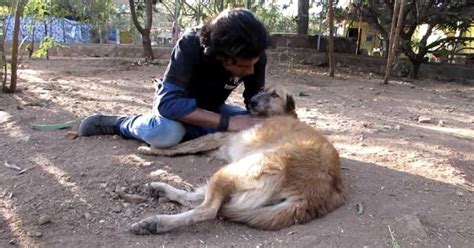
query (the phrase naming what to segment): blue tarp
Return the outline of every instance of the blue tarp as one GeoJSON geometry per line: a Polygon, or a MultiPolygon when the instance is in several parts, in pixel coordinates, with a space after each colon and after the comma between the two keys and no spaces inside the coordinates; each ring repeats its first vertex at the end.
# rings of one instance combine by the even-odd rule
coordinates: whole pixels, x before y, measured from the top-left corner
{"type": "MultiPolygon", "coordinates": [[[[33,18],[29,17],[21,17],[20,40],[23,40],[27,35],[28,37],[27,41],[33,41],[33,33],[32,23],[35,23],[34,34],[34,38],[35,42],[39,42],[43,40],[45,36],[45,21],[47,24],[48,36],[53,37],[57,42],[69,44],[74,43],[90,43],[91,39],[91,29],[90,25],[62,18],[52,17],[47,17],[40,21],[33,22],[33,18]]],[[[12,41],[14,22],[14,16],[6,17],[4,21],[6,29],[5,35],[6,41],[12,41]]]]}

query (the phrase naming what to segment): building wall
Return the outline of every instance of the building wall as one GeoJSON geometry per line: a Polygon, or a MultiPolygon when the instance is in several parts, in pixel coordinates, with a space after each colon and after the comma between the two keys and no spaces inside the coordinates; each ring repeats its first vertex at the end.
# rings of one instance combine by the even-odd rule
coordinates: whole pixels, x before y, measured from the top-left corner
{"type": "Polygon", "coordinates": [[[356,29],[361,29],[360,39],[360,43],[359,48],[364,54],[363,50],[365,50],[368,55],[379,55],[378,51],[380,50],[381,46],[381,42],[377,35],[378,31],[369,26],[369,24],[365,22],[354,21],[348,20],[344,20],[344,35],[346,38],[349,37],[349,32],[351,28],[356,29]]]}

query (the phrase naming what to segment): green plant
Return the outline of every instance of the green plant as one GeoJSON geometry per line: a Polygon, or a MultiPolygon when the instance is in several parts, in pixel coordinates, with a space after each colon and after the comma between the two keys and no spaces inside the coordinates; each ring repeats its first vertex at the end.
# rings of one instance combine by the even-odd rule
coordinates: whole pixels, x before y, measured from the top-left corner
{"type": "Polygon", "coordinates": [[[53,38],[51,37],[46,37],[40,44],[39,48],[35,51],[33,52],[32,57],[39,58],[45,58],[47,55],[49,49],[56,47],[63,47],[63,45],[62,45],[53,38]]]}

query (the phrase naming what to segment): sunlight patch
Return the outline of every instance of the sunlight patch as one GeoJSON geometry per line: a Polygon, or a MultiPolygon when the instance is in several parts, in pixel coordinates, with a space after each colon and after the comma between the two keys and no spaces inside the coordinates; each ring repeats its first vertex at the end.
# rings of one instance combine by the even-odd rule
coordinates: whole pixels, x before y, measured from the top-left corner
{"type": "Polygon", "coordinates": [[[35,157],[31,160],[39,165],[42,170],[43,170],[54,177],[59,184],[63,186],[71,192],[75,198],[79,199],[82,202],[88,205],[89,205],[86,199],[85,195],[75,183],[71,182],[69,182],[70,176],[68,176],[66,172],[56,166],[54,166],[52,162],[48,159],[40,155],[40,156],[35,157]]]}

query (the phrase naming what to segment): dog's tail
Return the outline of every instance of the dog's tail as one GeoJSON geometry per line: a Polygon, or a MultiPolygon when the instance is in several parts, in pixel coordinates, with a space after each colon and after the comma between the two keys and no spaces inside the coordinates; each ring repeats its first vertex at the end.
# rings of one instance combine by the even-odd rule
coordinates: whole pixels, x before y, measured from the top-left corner
{"type": "Polygon", "coordinates": [[[284,198],[274,202],[255,209],[239,209],[224,205],[221,210],[220,215],[232,221],[246,224],[259,229],[268,230],[276,230],[295,224],[303,224],[315,218],[320,217],[335,208],[343,204],[344,200],[344,196],[342,195],[334,194],[330,205],[325,203],[314,205],[314,203],[304,199],[299,199],[295,197],[284,198]]]}

